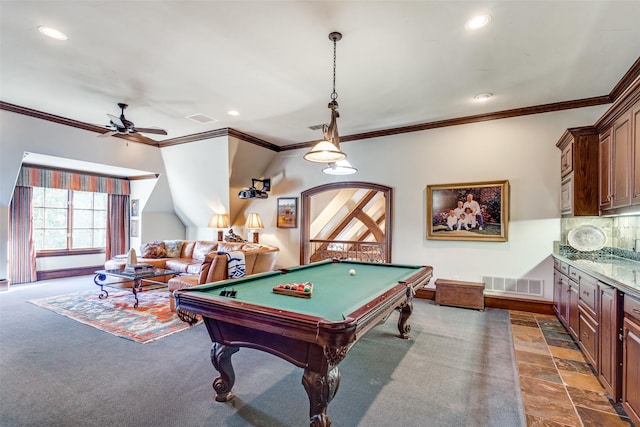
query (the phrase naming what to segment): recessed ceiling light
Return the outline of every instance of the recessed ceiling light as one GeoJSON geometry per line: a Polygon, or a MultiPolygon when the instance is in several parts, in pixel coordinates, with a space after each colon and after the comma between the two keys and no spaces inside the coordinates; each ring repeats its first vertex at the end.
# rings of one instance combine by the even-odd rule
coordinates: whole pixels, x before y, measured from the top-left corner
{"type": "Polygon", "coordinates": [[[490,93],[484,93],[474,96],[474,100],[480,102],[484,102],[489,100],[493,95],[490,93]]]}
{"type": "Polygon", "coordinates": [[[49,37],[59,40],[65,40],[67,39],[67,35],[60,31],[51,27],[39,26],[38,29],[41,33],[49,37]]]}
{"type": "Polygon", "coordinates": [[[233,116],[238,116],[241,114],[238,111],[234,110],[231,110],[227,111],[227,114],[233,116]]]}
{"type": "Polygon", "coordinates": [[[486,25],[491,21],[491,16],[489,15],[479,15],[470,19],[466,22],[465,27],[469,30],[475,30],[485,26],[486,25]]]}

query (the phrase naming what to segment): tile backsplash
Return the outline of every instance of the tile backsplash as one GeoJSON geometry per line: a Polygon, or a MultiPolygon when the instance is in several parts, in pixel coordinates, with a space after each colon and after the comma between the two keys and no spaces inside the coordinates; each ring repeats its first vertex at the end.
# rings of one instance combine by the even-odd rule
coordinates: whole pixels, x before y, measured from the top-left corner
{"type": "Polygon", "coordinates": [[[621,256],[629,255],[630,258],[640,257],[640,216],[632,216],[606,217],[583,217],[563,218],[561,221],[561,245],[568,245],[567,236],[572,229],[585,224],[596,226],[602,229],[605,233],[607,237],[606,247],[612,248],[615,252],[621,256]]]}

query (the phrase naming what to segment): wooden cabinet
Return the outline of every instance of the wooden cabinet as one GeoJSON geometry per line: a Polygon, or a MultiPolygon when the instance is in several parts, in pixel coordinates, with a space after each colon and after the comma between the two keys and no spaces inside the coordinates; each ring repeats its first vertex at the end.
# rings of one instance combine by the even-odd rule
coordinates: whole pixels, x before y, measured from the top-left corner
{"type": "Polygon", "coordinates": [[[640,204],[640,102],[636,102],[609,126],[600,133],[599,142],[599,205],[601,210],[619,209],[640,204]]]}
{"type": "Polygon", "coordinates": [[[624,339],[623,348],[623,380],[622,403],[625,410],[635,425],[640,425],[640,301],[627,296],[624,297],[624,312],[623,335],[624,339]]]}
{"type": "Polygon", "coordinates": [[[621,321],[622,307],[621,302],[622,294],[615,288],[601,282],[598,283],[600,312],[599,323],[599,358],[597,370],[600,382],[608,393],[616,402],[620,400],[621,396],[621,369],[622,364],[620,358],[622,351],[622,325],[621,321]]]}
{"type": "MultiPolygon", "coordinates": [[[[634,154],[633,161],[633,171],[640,171],[640,101],[632,108],[630,117],[632,125],[631,131],[632,145],[632,150],[634,154]]],[[[632,197],[631,201],[632,205],[640,204],[640,172],[634,174],[632,181],[631,195],[632,197]]]]}
{"type": "Polygon", "coordinates": [[[597,186],[598,174],[598,145],[599,139],[597,131],[594,127],[568,128],[556,145],[561,151],[561,176],[562,180],[561,197],[561,214],[565,216],[598,215],[598,201],[597,194],[593,191],[597,186]]]}
{"type": "Polygon", "coordinates": [[[612,208],[611,173],[611,132],[610,129],[600,135],[599,142],[599,206],[600,210],[606,210],[612,208]]]}

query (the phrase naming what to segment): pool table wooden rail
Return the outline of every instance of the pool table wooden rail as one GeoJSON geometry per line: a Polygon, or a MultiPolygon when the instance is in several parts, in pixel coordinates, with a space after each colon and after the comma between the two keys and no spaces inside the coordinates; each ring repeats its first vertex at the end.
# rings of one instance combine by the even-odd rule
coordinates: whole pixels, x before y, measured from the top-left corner
{"type": "MultiPolygon", "coordinates": [[[[217,289],[223,289],[224,285],[179,290],[174,293],[178,309],[202,315],[206,327],[213,342],[210,352],[212,363],[221,375],[212,382],[217,401],[229,401],[234,397],[231,391],[235,381],[235,374],[230,357],[242,347],[252,348],[270,353],[304,369],[302,382],[310,402],[310,425],[327,427],[332,423],[326,412],[327,407],[337,391],[341,375],[337,367],[353,345],[368,331],[388,318],[393,311],[400,311],[398,326],[400,338],[407,338],[411,327],[406,323],[413,309],[411,301],[416,289],[427,284],[432,276],[432,267],[416,268],[416,273],[390,287],[382,293],[361,304],[349,313],[343,313],[343,320],[333,321],[317,316],[269,307],[217,295],[217,289]]],[[[274,275],[284,274],[282,271],[261,274],[237,281],[238,294],[242,292],[242,284],[274,275]]]]}

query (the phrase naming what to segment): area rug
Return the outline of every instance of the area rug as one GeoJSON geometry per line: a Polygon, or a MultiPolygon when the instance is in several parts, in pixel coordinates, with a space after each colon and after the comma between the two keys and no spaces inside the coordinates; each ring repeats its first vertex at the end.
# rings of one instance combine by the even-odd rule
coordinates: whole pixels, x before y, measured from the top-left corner
{"type": "Polygon", "coordinates": [[[131,290],[110,290],[107,298],[99,299],[97,290],[87,291],[32,300],[28,302],[106,332],[140,343],[147,343],[190,328],[188,324],[180,320],[176,314],[169,309],[169,292],[165,289],[161,290],[146,290],[138,294],[139,302],[138,308],[132,307],[135,301],[131,290]]]}

